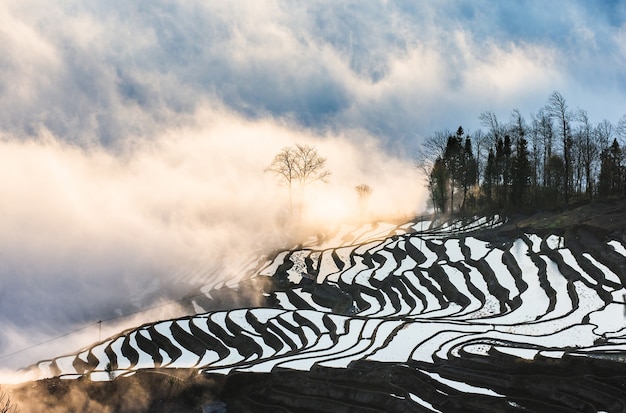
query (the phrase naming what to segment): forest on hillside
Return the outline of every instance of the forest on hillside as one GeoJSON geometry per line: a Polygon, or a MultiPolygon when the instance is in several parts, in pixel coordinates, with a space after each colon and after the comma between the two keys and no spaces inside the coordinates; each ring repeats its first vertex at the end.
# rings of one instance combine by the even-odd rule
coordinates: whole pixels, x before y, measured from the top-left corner
{"type": "Polygon", "coordinates": [[[524,212],[544,208],[558,208],[580,201],[623,197],[626,193],[626,114],[614,125],[606,119],[596,124],[590,122],[587,112],[582,109],[570,110],[563,96],[557,90],[550,95],[546,104],[526,120],[519,110],[513,110],[509,122],[503,122],[491,111],[481,113],[479,118],[486,131],[478,130],[470,134],[465,132],[461,126],[453,133],[447,130],[439,131],[424,140],[417,157],[418,164],[427,179],[431,203],[435,212],[465,215],[481,213],[506,212],[524,212]]]}

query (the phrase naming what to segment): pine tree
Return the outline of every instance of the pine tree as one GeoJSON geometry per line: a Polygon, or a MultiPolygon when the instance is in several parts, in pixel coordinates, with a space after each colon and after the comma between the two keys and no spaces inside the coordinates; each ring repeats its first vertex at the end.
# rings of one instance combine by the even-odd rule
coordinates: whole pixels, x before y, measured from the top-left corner
{"type": "Polygon", "coordinates": [[[430,175],[429,184],[429,188],[431,193],[431,197],[435,211],[438,211],[442,213],[446,212],[449,182],[449,174],[442,158],[438,157],[435,161],[430,175]]]}
{"type": "Polygon", "coordinates": [[[622,151],[616,139],[614,139],[612,145],[601,153],[601,167],[599,176],[598,195],[603,198],[607,198],[611,196],[621,196],[624,191],[624,169],[622,165],[623,157],[622,151]]]}
{"type": "Polygon", "coordinates": [[[524,138],[520,138],[517,144],[515,157],[513,157],[511,169],[511,196],[510,194],[511,204],[516,208],[521,208],[525,206],[527,199],[527,193],[531,182],[532,170],[529,158],[529,154],[527,146],[527,142],[524,138]]]}

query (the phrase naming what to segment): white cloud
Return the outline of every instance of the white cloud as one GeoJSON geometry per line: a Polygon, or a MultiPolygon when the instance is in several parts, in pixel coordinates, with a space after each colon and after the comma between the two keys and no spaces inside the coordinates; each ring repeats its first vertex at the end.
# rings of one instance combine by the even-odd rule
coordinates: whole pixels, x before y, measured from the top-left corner
{"type": "Polygon", "coordinates": [[[199,286],[244,277],[237,264],[253,254],[268,253],[279,246],[289,246],[298,240],[297,228],[290,226],[286,190],[264,171],[280,148],[298,143],[314,145],[327,160],[332,173],[329,184],[313,185],[306,189],[306,209],[298,226],[308,233],[322,232],[325,227],[357,219],[355,186],[365,182],[374,188],[376,196],[369,207],[376,218],[408,216],[422,208],[423,192],[411,163],[386,156],[374,138],[361,132],[357,140],[329,133],[322,136],[302,129],[293,123],[267,118],[251,121],[212,103],[195,112],[193,124],[171,127],[148,140],[139,136],[114,152],[100,147],[81,148],[65,143],[45,130],[29,141],[5,135],[0,144],[0,216],[0,281],[3,285],[0,302],[0,324],[23,331],[19,340],[0,333],[0,354],[12,350],[35,329],[41,334],[57,334],[84,323],[112,316],[119,307],[124,313],[148,306],[161,299],[177,299],[199,286]],[[197,279],[188,281],[192,273],[197,279]]]}
{"type": "MultiPolygon", "coordinates": [[[[80,304],[88,314],[43,314],[70,324],[93,315],[100,303],[88,293],[109,283],[132,279],[132,289],[149,279],[164,283],[177,268],[189,268],[201,261],[219,261],[231,247],[253,250],[257,234],[277,234],[276,222],[284,219],[286,194],[262,170],[281,147],[297,142],[314,144],[327,159],[333,172],[329,184],[310,187],[311,205],[306,216],[312,220],[352,219],[343,214],[354,209],[355,186],[364,182],[374,188],[371,203],[376,215],[412,213],[424,200],[410,158],[419,138],[436,130],[479,127],[477,117],[485,109],[505,114],[517,107],[525,116],[541,107],[553,90],[558,89],[573,107],[588,108],[592,121],[607,118],[613,121],[624,113],[624,28],[608,28],[601,13],[588,18],[582,3],[575,3],[564,13],[554,13],[539,2],[524,7],[500,2],[442,2],[437,4],[378,2],[185,1],[154,0],[149,3],[6,1],[0,5],[0,162],[0,211],[6,219],[0,222],[0,277],[17,289],[36,284],[33,295],[43,303],[51,296],[76,297],[66,286],[76,285],[86,293],[80,304]],[[60,282],[50,282],[52,273],[60,282]]],[[[32,305],[14,295],[15,315],[32,305]]],[[[115,298],[102,296],[102,307],[115,298]]]]}

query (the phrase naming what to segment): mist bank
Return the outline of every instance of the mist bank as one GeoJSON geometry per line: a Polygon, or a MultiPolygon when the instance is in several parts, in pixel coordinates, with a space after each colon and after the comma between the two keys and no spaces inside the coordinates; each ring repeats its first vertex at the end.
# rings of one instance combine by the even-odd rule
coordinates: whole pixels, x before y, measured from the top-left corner
{"type": "MultiPolygon", "coordinates": [[[[28,139],[4,134],[0,141],[0,215],[0,343],[0,354],[6,354],[88,324],[180,298],[196,286],[213,285],[233,284],[243,276],[241,262],[293,244],[303,237],[344,222],[414,215],[424,203],[424,190],[411,161],[386,155],[374,137],[358,131],[343,135],[314,133],[284,120],[269,119],[250,120],[221,108],[206,106],[187,125],[172,127],[149,139],[138,137],[116,147],[73,145],[43,129],[28,139]],[[332,172],[328,183],[310,184],[302,193],[302,204],[295,215],[290,213],[287,188],[274,176],[263,171],[280,149],[298,143],[315,146],[332,172]],[[364,217],[354,186],[365,183],[374,189],[364,217]]],[[[0,358],[0,366],[11,361],[0,358]]]]}

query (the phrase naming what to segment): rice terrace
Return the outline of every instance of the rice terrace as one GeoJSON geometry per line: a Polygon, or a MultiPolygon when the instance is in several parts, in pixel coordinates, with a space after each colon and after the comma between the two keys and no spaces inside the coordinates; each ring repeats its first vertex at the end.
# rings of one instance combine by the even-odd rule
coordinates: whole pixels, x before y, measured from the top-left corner
{"type": "Polygon", "coordinates": [[[0,3],[0,348],[0,413],[50,412],[133,413],[344,412],[519,413],[626,413],[626,3],[621,1],[515,2],[485,1],[294,1],[288,0],[104,2],[25,0],[0,3]]]}

